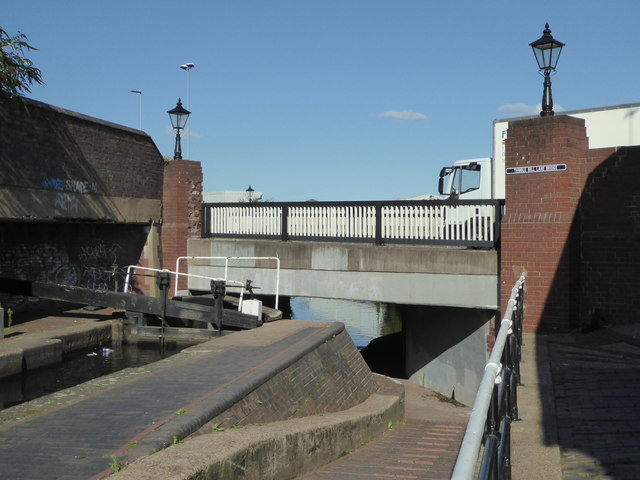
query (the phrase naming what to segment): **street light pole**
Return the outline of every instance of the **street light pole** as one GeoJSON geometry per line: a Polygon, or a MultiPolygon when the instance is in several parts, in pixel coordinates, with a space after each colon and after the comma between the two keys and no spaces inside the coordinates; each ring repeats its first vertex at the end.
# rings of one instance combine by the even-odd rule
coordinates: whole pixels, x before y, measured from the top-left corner
{"type": "Polygon", "coordinates": [[[131,93],[134,93],[139,95],[139,130],[142,130],[142,91],[140,90],[130,90],[131,93]]]}
{"type": "Polygon", "coordinates": [[[554,116],[550,77],[552,71],[555,71],[558,60],[563,47],[565,44],[554,39],[549,28],[549,24],[546,22],[542,37],[535,41],[529,44],[531,46],[540,70],[544,76],[544,88],[540,116],[554,116]]]}
{"type": "MultiPolygon", "coordinates": [[[[190,78],[189,71],[196,66],[193,62],[189,62],[184,64],[180,65],[180,68],[186,71],[187,83],[187,109],[190,108],[190,78]]],[[[190,152],[190,125],[187,132],[188,141],[187,139],[187,155],[189,159],[191,159],[190,152]]]]}
{"type": "Polygon", "coordinates": [[[176,139],[174,151],[174,160],[182,160],[180,130],[184,129],[191,112],[190,112],[182,107],[181,99],[178,99],[177,106],[167,112],[169,114],[172,126],[176,131],[176,139]]]}

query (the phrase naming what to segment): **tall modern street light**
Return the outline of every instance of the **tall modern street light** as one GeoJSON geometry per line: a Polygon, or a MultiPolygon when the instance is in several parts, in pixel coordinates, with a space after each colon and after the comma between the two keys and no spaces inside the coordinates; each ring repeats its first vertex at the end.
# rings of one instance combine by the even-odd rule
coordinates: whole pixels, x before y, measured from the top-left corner
{"type": "Polygon", "coordinates": [[[181,160],[182,158],[180,134],[180,130],[184,129],[188,119],[191,112],[183,108],[181,101],[181,99],[179,99],[176,106],[172,109],[167,112],[169,114],[172,126],[176,131],[176,140],[174,152],[174,160],[181,160]]]}
{"type": "Polygon", "coordinates": [[[130,90],[131,93],[134,93],[139,95],[139,130],[142,130],[142,91],[140,90],[130,90]]]}
{"type": "MultiPolygon", "coordinates": [[[[195,67],[195,63],[189,62],[181,65],[180,64],[180,68],[186,71],[187,81],[187,108],[191,108],[190,105],[190,84],[189,73],[191,69],[195,67]]],[[[190,152],[190,125],[187,134],[187,155],[189,159],[191,159],[190,152]]]]}
{"type": "Polygon", "coordinates": [[[544,71],[544,89],[542,103],[542,110],[539,116],[550,116],[554,115],[553,107],[553,103],[551,91],[551,81],[550,79],[551,71],[555,71],[556,66],[562,49],[565,44],[554,39],[551,34],[548,23],[546,23],[542,37],[530,44],[536,58],[540,71],[544,71]]]}

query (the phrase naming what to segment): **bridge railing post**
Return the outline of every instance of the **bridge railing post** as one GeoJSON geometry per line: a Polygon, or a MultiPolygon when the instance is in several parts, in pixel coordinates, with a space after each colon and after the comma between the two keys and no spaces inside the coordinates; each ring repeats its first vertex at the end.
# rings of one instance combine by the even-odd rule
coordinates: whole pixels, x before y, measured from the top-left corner
{"type": "Polygon", "coordinates": [[[289,217],[289,206],[283,204],[281,212],[281,241],[288,241],[289,239],[288,225],[289,217]]]}
{"type": "Polygon", "coordinates": [[[200,214],[201,222],[201,238],[206,238],[210,236],[211,208],[204,205],[201,205],[201,216],[200,214]]]}
{"type": "Polygon", "coordinates": [[[375,245],[383,245],[384,242],[382,236],[382,204],[378,202],[375,206],[375,245]]]}

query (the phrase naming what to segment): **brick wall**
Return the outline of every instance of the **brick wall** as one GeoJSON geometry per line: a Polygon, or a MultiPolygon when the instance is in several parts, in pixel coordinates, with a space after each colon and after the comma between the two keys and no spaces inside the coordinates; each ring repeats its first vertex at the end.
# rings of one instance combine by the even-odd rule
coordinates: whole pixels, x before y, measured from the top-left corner
{"type": "MultiPolygon", "coordinates": [[[[165,164],[164,177],[163,206],[163,220],[161,232],[161,249],[162,267],[174,271],[177,257],[187,255],[187,248],[188,238],[200,238],[200,209],[202,201],[202,171],[200,162],[185,160],[171,160],[165,164]]],[[[180,289],[186,288],[186,280],[182,279],[179,285],[180,289]]]]}
{"type": "Polygon", "coordinates": [[[567,164],[567,171],[555,172],[506,175],[506,191],[505,216],[502,223],[501,266],[501,299],[508,299],[512,285],[523,270],[527,273],[527,310],[525,320],[525,329],[554,331],[566,329],[574,312],[575,305],[571,302],[577,251],[577,246],[570,241],[574,217],[584,182],[585,156],[588,146],[584,120],[566,116],[550,117],[510,122],[506,144],[506,168],[555,164],[567,164]]]}
{"type": "Polygon", "coordinates": [[[12,118],[12,128],[0,128],[0,186],[11,186],[85,194],[154,199],[159,199],[162,192],[163,159],[152,140],[146,133],[24,98],[24,101],[3,101],[0,105],[0,118],[12,118]]]}
{"type": "Polygon", "coordinates": [[[343,331],[259,387],[236,404],[201,428],[200,433],[210,433],[212,425],[224,428],[296,418],[345,410],[361,403],[377,390],[378,386],[374,377],[347,332],[343,331]]]}
{"type": "Polygon", "coordinates": [[[579,309],[581,322],[585,327],[590,328],[596,308],[604,321],[610,323],[631,323],[637,321],[637,313],[640,306],[640,277],[638,273],[640,269],[640,147],[626,147],[617,149],[604,149],[590,152],[589,159],[594,168],[588,175],[579,208],[581,261],[581,275],[579,309]]]}
{"type": "Polygon", "coordinates": [[[634,281],[640,261],[640,147],[589,149],[584,120],[558,114],[558,116],[510,122],[506,144],[506,167],[567,164],[567,171],[506,175],[505,216],[502,223],[501,264],[501,297],[504,301],[509,297],[511,286],[523,270],[527,275],[525,329],[529,331],[565,331],[587,325],[596,307],[609,322],[630,322],[637,305],[636,299],[640,281],[634,281]]]}

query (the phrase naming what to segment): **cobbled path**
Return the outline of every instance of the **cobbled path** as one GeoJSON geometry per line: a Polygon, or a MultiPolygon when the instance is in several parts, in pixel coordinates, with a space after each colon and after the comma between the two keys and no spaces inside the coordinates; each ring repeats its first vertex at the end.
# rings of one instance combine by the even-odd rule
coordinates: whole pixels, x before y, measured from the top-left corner
{"type": "Polygon", "coordinates": [[[549,346],[556,407],[558,434],[561,456],[563,480],[593,479],[612,480],[636,480],[640,478],[640,348],[595,333],[585,337],[580,343],[574,342],[551,341],[549,346]]]}

